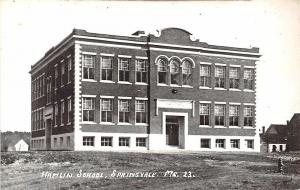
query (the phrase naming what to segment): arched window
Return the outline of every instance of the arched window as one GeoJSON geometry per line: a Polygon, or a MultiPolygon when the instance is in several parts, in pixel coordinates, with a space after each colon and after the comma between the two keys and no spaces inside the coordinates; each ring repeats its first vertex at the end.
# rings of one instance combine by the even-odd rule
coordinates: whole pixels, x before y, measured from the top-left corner
{"type": "Polygon", "coordinates": [[[165,60],[160,59],[158,62],[158,83],[165,84],[167,83],[167,64],[165,60]]]}
{"type": "Polygon", "coordinates": [[[183,85],[187,85],[191,86],[192,84],[192,67],[190,62],[186,61],[184,61],[182,65],[182,76],[183,76],[182,80],[183,78],[182,83],[183,85]]]}
{"type": "Polygon", "coordinates": [[[179,63],[176,61],[171,61],[170,65],[170,69],[171,79],[170,84],[174,84],[179,85],[179,63]]]}

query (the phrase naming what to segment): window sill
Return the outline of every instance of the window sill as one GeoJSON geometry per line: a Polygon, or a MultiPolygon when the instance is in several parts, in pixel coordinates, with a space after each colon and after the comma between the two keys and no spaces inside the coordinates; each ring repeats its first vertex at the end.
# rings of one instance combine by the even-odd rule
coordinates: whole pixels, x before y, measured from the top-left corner
{"type": "Polygon", "coordinates": [[[114,81],[106,80],[100,80],[101,83],[116,83],[114,81]]]}
{"type": "Polygon", "coordinates": [[[149,126],[149,124],[145,123],[135,123],[136,126],[149,126]]]}
{"type": "Polygon", "coordinates": [[[54,125],[54,127],[58,127],[58,125],[54,125]]]}
{"type": "Polygon", "coordinates": [[[227,128],[224,126],[214,126],[214,128],[227,128]]]}
{"type": "Polygon", "coordinates": [[[157,86],[169,86],[167,84],[159,83],[158,82],[157,86]]]}
{"type": "Polygon", "coordinates": [[[129,123],[118,122],[117,125],[127,125],[128,126],[133,124],[129,123]]]}
{"type": "Polygon", "coordinates": [[[118,81],[118,84],[133,84],[131,82],[123,81],[118,81]]]}
{"type": "Polygon", "coordinates": [[[62,126],[64,126],[64,124],[59,125],[62,126]]]}
{"type": "Polygon", "coordinates": [[[80,124],[98,124],[96,122],[88,121],[84,121],[80,122],[80,124]]]}
{"type": "Polygon", "coordinates": [[[211,126],[207,125],[199,125],[200,128],[213,128],[211,126]]]}
{"type": "Polygon", "coordinates": [[[98,82],[96,80],[92,79],[83,79],[80,81],[87,82],[98,82]]]}
{"type": "Polygon", "coordinates": [[[254,127],[250,126],[244,126],[243,129],[256,129],[254,127]]]}
{"type": "Polygon", "coordinates": [[[244,92],[256,92],[253,90],[247,89],[243,89],[244,92]]]}
{"type": "Polygon", "coordinates": [[[229,91],[240,91],[242,90],[238,89],[230,88],[229,91]]]}
{"type": "Polygon", "coordinates": [[[65,86],[63,85],[60,86],[61,88],[65,86]]]}
{"type": "Polygon", "coordinates": [[[70,82],[69,80],[67,84],[71,84],[71,80],[70,82]]]}
{"type": "Polygon", "coordinates": [[[229,128],[241,128],[238,126],[229,126],[229,128]]]}
{"type": "Polygon", "coordinates": [[[71,122],[68,122],[67,125],[71,125],[71,122]]]}
{"type": "Polygon", "coordinates": [[[170,87],[182,87],[180,85],[174,84],[170,84],[170,87]]]}
{"type": "Polygon", "coordinates": [[[135,85],[148,85],[148,83],[136,82],[135,85]]]}
{"type": "Polygon", "coordinates": [[[109,122],[100,122],[100,125],[115,125],[115,123],[109,122]]]}
{"type": "Polygon", "coordinates": [[[224,88],[214,88],[214,90],[227,90],[224,88]]]}
{"type": "Polygon", "coordinates": [[[182,85],[182,87],[187,88],[193,88],[193,86],[187,85],[182,85]]]}

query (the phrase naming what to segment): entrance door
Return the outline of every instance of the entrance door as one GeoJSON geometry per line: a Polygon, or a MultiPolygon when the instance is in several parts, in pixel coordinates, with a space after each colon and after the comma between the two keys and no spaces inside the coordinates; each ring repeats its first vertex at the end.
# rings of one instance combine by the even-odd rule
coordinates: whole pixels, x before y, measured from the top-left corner
{"type": "Polygon", "coordinates": [[[166,143],[167,145],[178,146],[179,144],[179,127],[178,118],[173,116],[167,116],[166,121],[166,143]]]}
{"type": "Polygon", "coordinates": [[[46,122],[46,128],[45,132],[46,140],[46,149],[49,150],[51,149],[51,135],[52,131],[51,124],[51,119],[47,119],[46,122]]]}

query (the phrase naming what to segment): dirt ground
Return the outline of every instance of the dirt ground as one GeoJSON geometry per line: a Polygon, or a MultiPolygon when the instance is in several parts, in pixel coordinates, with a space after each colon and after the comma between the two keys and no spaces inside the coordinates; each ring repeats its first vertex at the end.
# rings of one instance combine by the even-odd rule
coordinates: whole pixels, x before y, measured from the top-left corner
{"type": "Polygon", "coordinates": [[[214,189],[290,189],[300,189],[300,152],[275,154],[255,153],[246,153],[185,152],[174,152],[170,153],[152,152],[74,152],[55,151],[51,152],[40,152],[6,153],[1,153],[1,189],[102,189],[214,189]],[[281,157],[283,161],[283,173],[278,173],[278,160],[281,157]]]}

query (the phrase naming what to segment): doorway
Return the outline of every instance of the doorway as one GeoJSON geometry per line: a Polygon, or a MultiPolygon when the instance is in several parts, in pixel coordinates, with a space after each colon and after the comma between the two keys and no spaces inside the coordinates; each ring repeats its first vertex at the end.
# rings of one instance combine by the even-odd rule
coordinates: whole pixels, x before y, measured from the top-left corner
{"type": "Polygon", "coordinates": [[[178,116],[167,116],[166,119],[166,144],[172,146],[179,146],[179,127],[178,116]]]}

